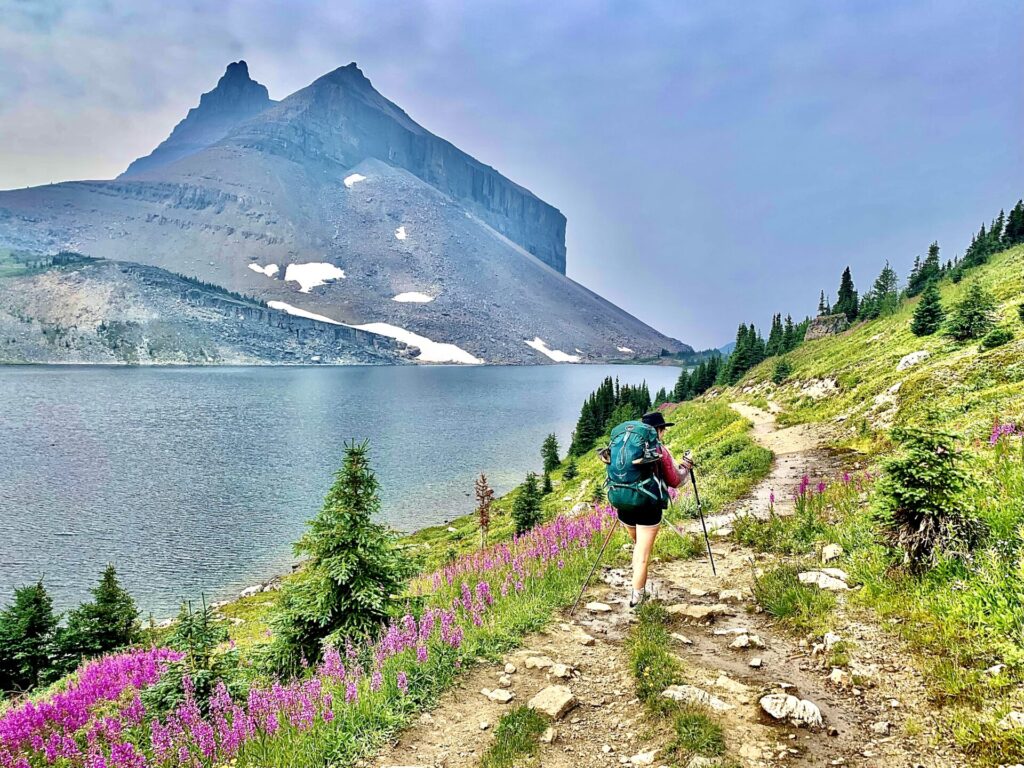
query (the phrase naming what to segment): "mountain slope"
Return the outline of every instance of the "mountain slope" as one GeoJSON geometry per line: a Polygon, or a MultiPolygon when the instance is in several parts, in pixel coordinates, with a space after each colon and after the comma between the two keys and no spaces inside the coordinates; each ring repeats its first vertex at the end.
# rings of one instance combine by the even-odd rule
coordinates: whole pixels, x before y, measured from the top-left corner
{"type": "MultiPolygon", "coordinates": [[[[350,325],[381,324],[397,339],[412,333],[462,350],[451,361],[473,357],[486,362],[523,363],[619,359],[622,347],[641,357],[691,349],[660,333],[564,276],[564,218],[556,209],[413,122],[403,111],[379,94],[353,63],[324,76],[306,88],[244,120],[207,147],[171,159],[171,155],[191,143],[211,98],[206,100],[180,126],[167,144],[119,180],[68,183],[0,193],[0,247],[35,253],[72,250],[99,257],[145,263],[350,325]]],[[[221,79],[240,80],[241,71],[221,79]]]]}
{"type": "Polygon", "coordinates": [[[245,60],[230,64],[214,89],[202,95],[198,106],[189,110],[185,118],[176,125],[169,137],[151,153],[132,162],[120,178],[132,177],[152,171],[205,148],[226,136],[232,129],[245,120],[265,110],[277,102],[270,99],[266,87],[251,79],[245,60]]]}

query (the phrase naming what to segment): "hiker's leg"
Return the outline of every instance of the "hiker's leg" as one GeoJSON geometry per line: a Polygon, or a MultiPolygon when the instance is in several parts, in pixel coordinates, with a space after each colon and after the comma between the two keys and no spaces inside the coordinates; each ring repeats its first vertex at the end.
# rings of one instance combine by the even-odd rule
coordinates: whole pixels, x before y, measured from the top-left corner
{"type": "Polygon", "coordinates": [[[637,540],[636,526],[631,526],[623,525],[622,527],[626,530],[627,534],[632,542],[635,544],[637,540]]]}
{"type": "Polygon", "coordinates": [[[633,588],[637,591],[642,591],[647,583],[648,564],[653,546],[660,527],[656,525],[650,526],[638,526],[636,530],[632,562],[633,568],[633,588]]]}

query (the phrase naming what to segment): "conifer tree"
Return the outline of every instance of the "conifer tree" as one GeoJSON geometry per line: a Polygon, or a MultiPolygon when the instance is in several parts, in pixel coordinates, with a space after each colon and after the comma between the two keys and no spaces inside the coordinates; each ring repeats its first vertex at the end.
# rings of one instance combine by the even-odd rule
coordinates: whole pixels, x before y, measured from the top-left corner
{"type": "Polygon", "coordinates": [[[919,337],[933,334],[940,328],[945,317],[945,313],[941,303],[941,298],[936,283],[933,281],[925,288],[920,300],[914,311],[911,326],[912,332],[919,337]]]}
{"type": "Polygon", "coordinates": [[[827,304],[825,294],[823,289],[820,294],[818,309],[818,316],[822,316],[828,314],[830,310],[827,304]]]}
{"type": "Polygon", "coordinates": [[[796,331],[791,315],[787,314],[784,327],[782,347],[783,353],[791,351],[797,346],[796,331]]]}
{"type": "Polygon", "coordinates": [[[887,261],[872,287],[861,303],[860,318],[867,320],[890,315],[896,312],[899,306],[899,291],[897,274],[887,261]]]}
{"type": "Polygon", "coordinates": [[[544,473],[548,473],[552,472],[560,466],[561,462],[559,455],[559,448],[556,435],[550,432],[545,439],[542,446],[541,453],[544,473]]]}
{"type": "Polygon", "coordinates": [[[536,473],[530,472],[526,477],[524,484],[520,487],[513,504],[512,514],[516,533],[521,534],[527,532],[538,524],[541,519],[541,491],[536,473]]]}
{"type": "Polygon", "coordinates": [[[1003,233],[1002,245],[1005,249],[1024,242],[1024,200],[1019,200],[1012,209],[1007,219],[1006,227],[1003,233]]]}
{"type": "Polygon", "coordinates": [[[307,530],[295,545],[296,555],[307,558],[304,567],[284,583],[273,624],[276,630],[277,659],[281,668],[293,668],[302,657],[311,662],[319,658],[324,638],[334,641],[372,637],[395,610],[407,576],[411,575],[411,562],[402,555],[393,532],[373,520],[380,510],[377,480],[370,466],[368,441],[346,443],[343,463],[319,513],[307,525],[307,530]]]}
{"type": "Polygon", "coordinates": [[[563,475],[564,480],[572,480],[578,476],[578,467],[575,458],[570,456],[567,462],[563,475]]]}
{"type": "Polygon", "coordinates": [[[942,270],[939,254],[940,249],[937,242],[933,242],[929,247],[928,253],[923,262],[915,261],[915,268],[912,272],[907,284],[907,295],[912,297],[920,294],[928,284],[936,280],[941,276],[942,270]]]}
{"type": "Polygon", "coordinates": [[[39,683],[41,674],[49,667],[51,642],[58,623],[58,618],[54,613],[51,599],[41,581],[34,584],[15,589],[13,602],[9,607],[0,612],[0,691],[28,690],[39,683]]]}
{"type": "Polygon", "coordinates": [[[119,582],[115,567],[109,564],[104,571],[97,586],[92,589],[93,600],[82,604],[67,615],[64,627],[57,632],[55,639],[55,664],[63,673],[72,670],[82,659],[98,656],[108,652],[128,647],[141,641],[141,628],[138,609],[132,597],[119,582]]]}
{"type": "Polygon", "coordinates": [[[959,342],[980,338],[994,327],[996,302],[994,297],[976,281],[969,285],[961,300],[955,304],[947,323],[946,334],[959,342]]]}
{"type": "Polygon", "coordinates": [[[547,495],[553,492],[553,485],[549,474],[545,472],[543,476],[542,491],[542,495],[547,495]]]}
{"type": "Polygon", "coordinates": [[[853,283],[850,268],[846,267],[841,277],[841,281],[837,297],[837,301],[834,307],[834,313],[839,314],[845,314],[848,320],[852,322],[856,320],[858,313],[858,295],[853,283]]]}
{"type": "Polygon", "coordinates": [[[781,314],[773,315],[771,328],[767,342],[765,353],[767,357],[777,356],[783,352],[783,330],[781,314]]]}

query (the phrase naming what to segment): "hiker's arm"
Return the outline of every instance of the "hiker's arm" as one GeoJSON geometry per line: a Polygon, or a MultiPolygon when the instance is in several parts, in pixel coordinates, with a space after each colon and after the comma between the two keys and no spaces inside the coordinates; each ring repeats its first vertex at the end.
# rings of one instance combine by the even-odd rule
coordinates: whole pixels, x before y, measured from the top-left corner
{"type": "Polygon", "coordinates": [[[684,475],[680,474],[679,469],[667,446],[662,445],[661,450],[661,463],[662,477],[666,484],[673,488],[679,487],[683,483],[684,475]]]}

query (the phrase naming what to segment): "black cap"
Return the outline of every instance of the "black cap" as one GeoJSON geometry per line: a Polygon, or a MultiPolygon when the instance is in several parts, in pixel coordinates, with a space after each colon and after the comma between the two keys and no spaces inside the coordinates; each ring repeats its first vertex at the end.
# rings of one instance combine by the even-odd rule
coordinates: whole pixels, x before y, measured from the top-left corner
{"type": "Polygon", "coordinates": [[[647,425],[656,428],[669,427],[675,424],[672,422],[666,422],[663,415],[660,411],[656,411],[644,415],[642,418],[642,422],[647,425]]]}

